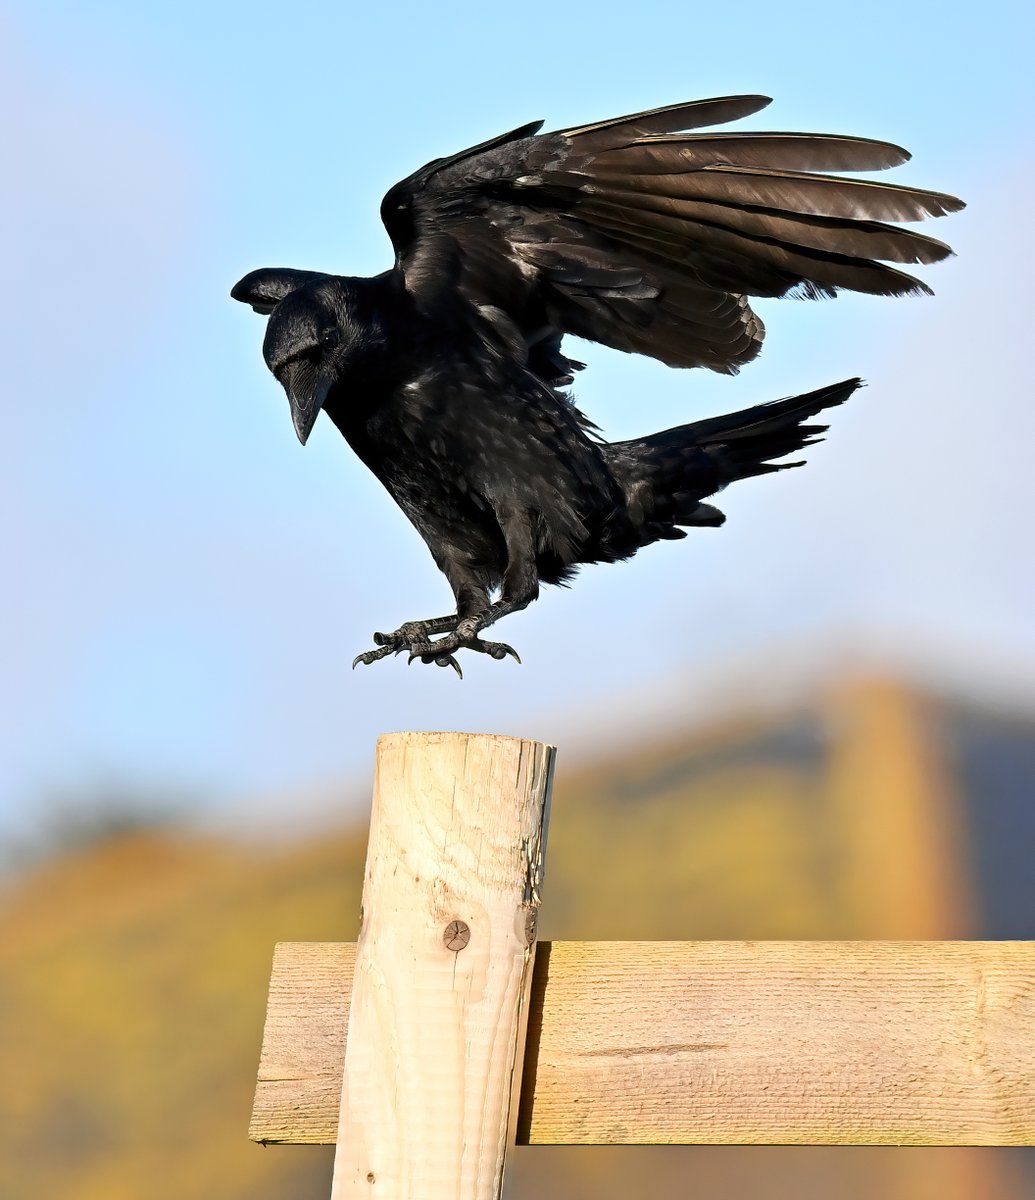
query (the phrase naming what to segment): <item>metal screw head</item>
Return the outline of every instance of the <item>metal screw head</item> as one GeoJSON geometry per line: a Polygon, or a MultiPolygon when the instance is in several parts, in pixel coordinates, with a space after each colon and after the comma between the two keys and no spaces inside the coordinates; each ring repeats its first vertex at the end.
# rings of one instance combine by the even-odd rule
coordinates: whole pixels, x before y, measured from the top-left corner
{"type": "Polygon", "coordinates": [[[457,953],[465,948],[469,943],[471,936],[470,926],[466,922],[457,919],[450,922],[445,928],[443,935],[443,942],[448,950],[457,953]]]}

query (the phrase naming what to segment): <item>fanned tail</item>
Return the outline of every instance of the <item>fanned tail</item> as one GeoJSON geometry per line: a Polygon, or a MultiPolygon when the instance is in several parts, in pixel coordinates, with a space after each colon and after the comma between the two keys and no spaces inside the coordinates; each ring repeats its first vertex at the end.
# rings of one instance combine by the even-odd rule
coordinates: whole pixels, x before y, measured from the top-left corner
{"type": "Polygon", "coordinates": [[[639,545],[686,536],[683,526],[718,526],[726,520],[723,512],[704,501],[733,481],[804,465],[802,461],[774,462],[820,441],[828,426],[810,422],[821,411],[844,403],[863,382],[856,377],[803,395],[762,404],[748,409],[680,426],[642,438],[606,445],[605,452],[626,493],[628,513],[643,538],[639,545]]]}

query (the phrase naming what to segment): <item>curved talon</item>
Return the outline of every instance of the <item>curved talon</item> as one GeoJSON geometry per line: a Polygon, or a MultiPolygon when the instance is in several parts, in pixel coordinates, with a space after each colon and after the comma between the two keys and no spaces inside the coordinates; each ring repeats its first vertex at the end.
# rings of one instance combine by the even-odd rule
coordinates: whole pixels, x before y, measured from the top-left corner
{"type": "Polygon", "coordinates": [[[379,660],[391,652],[391,647],[384,647],[380,650],[364,652],[356,656],[352,664],[353,671],[358,664],[370,665],[374,662],[379,660]]]}
{"type": "Polygon", "coordinates": [[[462,647],[486,654],[495,660],[499,661],[508,656],[512,657],[520,664],[521,660],[516,650],[510,644],[489,641],[474,637],[462,647]]]}
{"type": "Polygon", "coordinates": [[[425,665],[435,664],[441,667],[452,667],[461,679],[463,676],[463,672],[455,658],[451,653],[439,653],[432,646],[426,645],[422,647],[410,647],[410,652],[406,665],[411,665],[417,658],[425,665]]]}

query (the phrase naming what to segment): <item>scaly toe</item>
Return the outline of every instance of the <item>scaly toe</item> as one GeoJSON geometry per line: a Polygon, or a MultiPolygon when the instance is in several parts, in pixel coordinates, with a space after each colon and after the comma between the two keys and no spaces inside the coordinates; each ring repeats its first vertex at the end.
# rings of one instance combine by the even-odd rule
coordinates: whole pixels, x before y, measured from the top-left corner
{"type": "Polygon", "coordinates": [[[362,653],[356,656],[352,664],[353,671],[360,663],[368,665],[385,657],[389,654],[393,652],[393,647],[389,645],[381,648],[382,649],[362,653]]]}

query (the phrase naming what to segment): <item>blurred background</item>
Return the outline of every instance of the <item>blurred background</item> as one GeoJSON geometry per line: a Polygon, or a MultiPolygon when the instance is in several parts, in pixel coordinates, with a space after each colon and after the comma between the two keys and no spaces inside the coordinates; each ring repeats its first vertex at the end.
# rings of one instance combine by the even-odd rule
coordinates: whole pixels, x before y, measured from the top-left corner
{"type": "MultiPolygon", "coordinates": [[[[4,371],[0,549],[0,922],[0,1194],[15,1198],[316,1197],[329,1189],[329,1150],[253,1147],[245,1138],[273,942],[355,937],[373,742],[380,731],[437,727],[521,734],[560,746],[542,935],[555,938],[1035,938],[1035,561],[1031,553],[1035,427],[1028,374],[1032,80],[1030,11],[1004,2],[958,11],[876,2],[862,12],[813,3],[724,7],[527,3],[517,8],[186,2],[162,6],[10,2],[0,13],[0,109],[7,183],[0,194],[8,284],[0,298],[4,371]],[[539,116],[554,128],[696,97],[742,92],[777,97],[752,127],[845,132],[900,141],[916,156],[894,179],[961,194],[969,209],[928,229],[954,245],[959,258],[924,271],[935,299],[760,303],[770,333],[762,357],[735,379],[681,372],[584,344],[577,399],[611,439],[630,436],[862,374],[870,385],[841,411],[805,471],[742,483],[723,496],[727,527],[643,551],[631,564],[592,568],[504,626],[525,664],[465,661],[465,677],[393,661],[350,672],[371,631],[441,610],[449,593],[418,537],[326,421],[299,447],[282,393],[261,362],[262,319],[228,299],[229,286],[254,266],[289,265],[364,275],[391,263],[377,208],[384,190],[423,162],[539,116]]],[[[730,1149],[532,1150],[512,1155],[513,1197],[665,1195],[1013,1198],[1035,1192],[1035,1164],[1024,1150],[730,1149]]]]}

